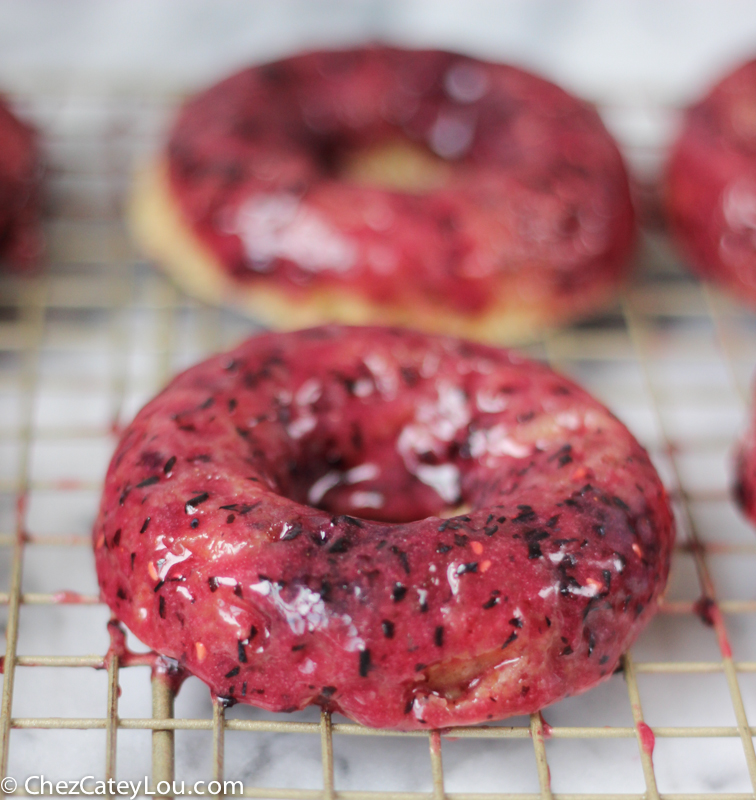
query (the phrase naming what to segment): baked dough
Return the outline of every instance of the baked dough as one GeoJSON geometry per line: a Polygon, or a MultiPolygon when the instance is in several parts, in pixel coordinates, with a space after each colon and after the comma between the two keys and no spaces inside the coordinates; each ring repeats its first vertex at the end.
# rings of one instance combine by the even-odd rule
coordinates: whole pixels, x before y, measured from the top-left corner
{"type": "Polygon", "coordinates": [[[231,304],[273,328],[292,329],[325,322],[394,324],[494,341],[524,341],[551,327],[584,316],[608,303],[625,275],[635,232],[626,172],[616,147],[594,110],[548,82],[517,69],[446,53],[378,48],[315,53],[243,71],[191,99],[180,112],[162,156],[139,173],[129,213],[136,239],[187,291],[208,302],[231,304]]]}
{"type": "Polygon", "coordinates": [[[183,373],[143,409],[123,434],[108,471],[93,539],[101,594],[116,615],[147,645],[205,681],[227,703],[242,702],[281,712],[314,703],[376,728],[421,729],[476,723],[534,711],[607,678],[654,611],[667,578],[675,529],[666,494],[649,458],[625,427],[586,392],[541,364],[485,345],[398,329],[330,327],[258,336],[183,373]]]}

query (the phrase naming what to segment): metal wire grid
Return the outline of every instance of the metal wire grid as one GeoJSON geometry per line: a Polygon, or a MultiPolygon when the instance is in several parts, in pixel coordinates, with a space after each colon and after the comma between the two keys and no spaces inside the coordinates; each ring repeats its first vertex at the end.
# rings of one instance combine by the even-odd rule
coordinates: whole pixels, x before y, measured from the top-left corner
{"type": "MultiPolygon", "coordinates": [[[[485,726],[437,732],[400,733],[371,730],[321,714],[319,721],[293,721],[282,714],[272,720],[228,718],[219,703],[210,718],[174,718],[174,699],[163,680],[153,678],[151,717],[119,716],[119,680],[124,666],[100,653],[88,655],[19,655],[22,608],[72,603],[99,604],[96,594],[29,592],[23,586],[23,561],[39,544],[88,549],[91,540],[87,526],[56,536],[36,533],[28,521],[29,500],[36,492],[96,490],[99,482],[70,477],[46,480],[35,476],[32,466],[33,450],[41,443],[57,442],[64,447],[109,436],[134,412],[140,398],[148,397],[177,368],[240,337],[250,327],[230,313],[204,308],[185,298],[142,263],[132,250],[120,216],[134,155],[150,149],[169,105],[166,100],[33,97],[17,98],[45,131],[50,151],[49,270],[30,278],[0,277],[0,393],[16,398],[19,412],[11,424],[0,423],[0,443],[16,447],[15,473],[0,472],[0,497],[13,509],[0,533],[0,556],[10,559],[8,591],[0,592],[0,604],[8,608],[0,725],[0,777],[7,775],[12,732],[24,729],[105,730],[104,778],[119,778],[116,756],[119,732],[130,730],[152,731],[152,784],[174,777],[174,732],[188,730],[212,732],[212,778],[223,781],[226,732],[300,734],[321,738],[322,788],[302,789],[244,786],[244,796],[312,800],[519,800],[535,798],[676,798],[746,799],[756,793],[756,754],[742,694],[742,676],[756,673],[756,660],[734,659],[728,637],[731,620],[756,614],[756,599],[720,599],[710,564],[713,556],[756,557],[756,541],[710,540],[700,534],[693,506],[729,501],[724,488],[689,487],[678,463],[681,452],[699,454],[729,446],[729,439],[703,427],[693,439],[681,440],[665,411],[669,384],[658,376],[671,347],[676,358],[693,362],[709,347],[728,372],[727,390],[700,388],[688,398],[691,403],[738,403],[743,414],[751,368],[756,358],[754,318],[679,271],[661,235],[650,233],[641,278],[625,292],[615,312],[582,326],[550,336],[530,350],[582,378],[613,367],[637,375],[632,391],[646,397],[658,436],[650,443],[652,454],[669,467],[666,477],[674,499],[680,528],[676,557],[691,556],[718,643],[718,657],[707,660],[637,660],[626,654],[622,664],[633,726],[547,725],[538,713],[526,724],[485,726]],[[652,755],[642,745],[645,724],[638,675],[700,675],[716,673],[725,677],[736,724],[728,726],[652,726],[656,739],[739,739],[752,793],[660,794],[652,755]],[[427,738],[432,784],[431,791],[340,790],[334,780],[334,738],[371,736],[377,749],[382,737],[427,738]],[[625,794],[551,792],[548,739],[637,739],[645,791],[625,794]],[[532,740],[538,784],[536,793],[446,791],[441,741],[463,739],[532,740]],[[107,700],[105,717],[12,717],[16,672],[18,668],[99,668],[107,671],[107,700]],[[109,372],[82,377],[58,371],[44,382],[63,390],[81,386],[83,379],[106,390],[109,404],[106,424],[39,425],[34,415],[45,364],[84,354],[92,337],[87,320],[99,319],[98,342],[106,349],[109,372]],[[131,362],[139,356],[138,319],[146,311],[156,319],[152,370],[135,375],[131,362]]],[[[660,613],[676,621],[695,614],[702,607],[691,599],[664,602],[660,613]]]]}

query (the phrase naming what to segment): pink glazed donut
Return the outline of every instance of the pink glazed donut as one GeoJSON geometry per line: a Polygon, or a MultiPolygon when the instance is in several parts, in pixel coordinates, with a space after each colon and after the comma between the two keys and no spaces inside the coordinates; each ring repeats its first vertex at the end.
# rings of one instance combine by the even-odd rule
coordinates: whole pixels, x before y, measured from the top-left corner
{"type": "Polygon", "coordinates": [[[668,169],[666,189],[666,203],[671,230],[691,265],[702,277],[718,283],[749,304],[756,305],[756,61],[750,61],[724,78],[709,94],[688,110],[683,130],[673,152],[668,169]]]}
{"type": "Polygon", "coordinates": [[[116,615],[144,642],[206,682],[218,697],[275,711],[296,710],[315,703],[369,726],[410,730],[472,724],[529,712],[591,687],[614,672],[621,656],[653,614],[668,575],[674,528],[665,490],[644,449],[609,411],[576,385],[540,364],[489,346],[398,329],[332,327],[262,335],[184,372],[142,410],[122,436],[108,471],[93,540],[102,595],[116,615]]]}
{"type": "Polygon", "coordinates": [[[42,169],[35,131],[16,117],[5,102],[0,97],[0,261],[14,271],[22,271],[34,265],[41,252],[41,236],[39,226],[40,189],[42,169]]]}
{"type": "Polygon", "coordinates": [[[610,298],[626,273],[635,231],[626,171],[616,146],[593,108],[546,81],[518,69],[444,52],[372,47],[340,52],[318,52],[244,70],[190,99],[179,113],[162,156],[138,179],[130,213],[138,240],[184,287],[206,301],[234,303],[274,328],[295,328],[327,322],[395,324],[488,340],[522,339],[595,310],[610,298]]]}

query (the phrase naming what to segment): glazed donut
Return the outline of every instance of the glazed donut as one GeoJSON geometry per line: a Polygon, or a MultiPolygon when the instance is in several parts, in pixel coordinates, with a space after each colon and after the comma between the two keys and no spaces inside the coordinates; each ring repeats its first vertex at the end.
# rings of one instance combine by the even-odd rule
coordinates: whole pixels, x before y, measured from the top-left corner
{"type": "Polygon", "coordinates": [[[752,523],[756,524],[756,417],[752,408],[750,425],[740,441],[735,458],[735,479],[734,492],[736,501],[745,515],[752,523]]]}
{"type": "Polygon", "coordinates": [[[188,290],[206,301],[234,304],[273,328],[295,328],[327,322],[395,324],[488,340],[525,339],[546,328],[587,314],[608,300],[625,274],[635,231],[626,173],[617,147],[594,110],[550,83],[518,69],[448,53],[373,47],[341,52],[317,52],[242,71],[192,98],[180,112],[162,157],[138,178],[130,211],[136,239],[188,290]]]}
{"type": "Polygon", "coordinates": [[[0,261],[16,270],[23,270],[33,265],[39,257],[41,249],[41,236],[39,228],[39,193],[42,170],[36,134],[32,128],[18,119],[12,112],[6,102],[0,97],[0,261]]]}
{"type": "Polygon", "coordinates": [[[667,171],[666,204],[670,229],[694,270],[705,278],[719,283],[750,304],[756,303],[756,61],[751,61],[727,76],[700,101],[687,111],[682,132],[674,148],[667,171]]]}
{"type": "Polygon", "coordinates": [[[122,437],[109,468],[93,537],[100,588],[113,613],[144,642],[205,681],[218,697],[281,712],[318,704],[369,726],[408,729],[468,724],[529,712],[586,689],[612,674],[620,657],[652,615],[667,578],[674,530],[666,493],[645,451],[613,415],[577,386],[542,365],[489,346],[397,329],[329,326],[299,332],[262,334],[181,374],[139,413],[122,437]]]}

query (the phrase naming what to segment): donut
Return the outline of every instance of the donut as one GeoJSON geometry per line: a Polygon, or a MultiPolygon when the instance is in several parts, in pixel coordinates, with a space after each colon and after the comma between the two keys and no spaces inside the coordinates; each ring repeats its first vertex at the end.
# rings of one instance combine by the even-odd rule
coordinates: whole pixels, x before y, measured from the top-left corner
{"type": "Polygon", "coordinates": [[[35,131],[15,116],[5,101],[0,96],[0,260],[10,268],[19,271],[27,269],[35,264],[41,252],[41,237],[39,227],[39,192],[42,169],[35,131]]]}
{"type": "Polygon", "coordinates": [[[162,154],[137,179],[129,212],[136,239],[183,287],[205,301],[233,304],[273,328],[290,329],[329,322],[398,325],[498,342],[530,338],[548,327],[584,316],[607,302],[625,275],[634,236],[634,219],[626,173],[620,154],[595,110],[551,83],[516,68],[444,52],[368,47],[348,51],[311,53],[244,70],[190,99],[179,113],[162,154]]]}
{"type": "Polygon", "coordinates": [[[731,73],[686,112],[681,133],[673,149],[667,170],[665,200],[670,230],[690,265],[701,277],[719,284],[751,305],[756,304],[756,61],[750,61],[731,73]]]}
{"type": "Polygon", "coordinates": [[[540,364],[492,346],[395,328],[328,326],[301,331],[263,334],[184,372],[140,411],[119,442],[108,471],[92,537],[102,598],[139,639],[207,683],[218,698],[286,712],[316,704],[376,728],[419,729],[471,724],[536,710],[610,677],[622,655],[653,613],[667,577],[674,530],[666,493],[645,451],[614,416],[579,387],[540,364]]]}
{"type": "Polygon", "coordinates": [[[752,408],[751,415],[751,424],[741,439],[735,455],[735,475],[734,494],[736,502],[744,514],[752,523],[756,524],[756,417],[752,408]]]}

